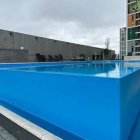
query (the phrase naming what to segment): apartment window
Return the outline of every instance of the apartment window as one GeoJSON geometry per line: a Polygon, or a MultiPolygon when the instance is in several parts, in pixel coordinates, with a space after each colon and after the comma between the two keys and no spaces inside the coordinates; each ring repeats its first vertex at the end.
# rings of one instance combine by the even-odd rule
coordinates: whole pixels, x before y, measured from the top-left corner
{"type": "Polygon", "coordinates": [[[136,47],[135,50],[135,52],[140,52],[140,47],[136,47]]]}
{"type": "Polygon", "coordinates": [[[123,45],[122,50],[126,50],[126,46],[124,46],[123,45]]]}
{"type": "Polygon", "coordinates": [[[134,15],[132,15],[132,21],[134,21],[134,15]]]}
{"type": "Polygon", "coordinates": [[[125,38],[123,36],[122,41],[125,41],[125,38]]]}
{"type": "Polygon", "coordinates": [[[126,52],[122,52],[122,55],[125,56],[126,54],[126,52]]]}
{"type": "Polygon", "coordinates": [[[134,52],[134,46],[132,46],[132,52],[134,52]]]}
{"type": "Polygon", "coordinates": [[[136,19],[140,18],[140,13],[136,13],[136,19]]]}
{"type": "Polygon", "coordinates": [[[135,42],[136,45],[140,45],[140,40],[136,40],[136,44],[135,42]]]}
{"type": "Polygon", "coordinates": [[[135,29],[137,30],[135,31],[140,32],[140,27],[139,27],[135,29]]]}
{"type": "Polygon", "coordinates": [[[139,13],[136,14],[136,19],[139,18],[139,13]]]}
{"type": "Polygon", "coordinates": [[[140,34],[138,34],[137,37],[137,39],[140,39],[140,34]]]}
{"type": "Polygon", "coordinates": [[[136,25],[140,25],[140,20],[137,20],[136,23],[136,25]]]}

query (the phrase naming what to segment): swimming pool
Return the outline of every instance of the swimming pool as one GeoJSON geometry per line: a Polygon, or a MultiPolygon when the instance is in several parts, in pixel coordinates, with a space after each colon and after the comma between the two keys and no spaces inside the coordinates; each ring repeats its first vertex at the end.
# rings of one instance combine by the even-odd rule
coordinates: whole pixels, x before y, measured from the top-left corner
{"type": "Polygon", "coordinates": [[[102,61],[98,62],[73,62],[51,63],[39,63],[17,64],[0,64],[0,96],[1,104],[9,109],[58,136],[66,140],[80,140],[84,139],[91,140],[126,140],[130,139],[135,140],[138,134],[136,129],[138,127],[136,122],[139,120],[140,101],[140,61],[134,61],[126,62],[122,61],[102,61]]]}

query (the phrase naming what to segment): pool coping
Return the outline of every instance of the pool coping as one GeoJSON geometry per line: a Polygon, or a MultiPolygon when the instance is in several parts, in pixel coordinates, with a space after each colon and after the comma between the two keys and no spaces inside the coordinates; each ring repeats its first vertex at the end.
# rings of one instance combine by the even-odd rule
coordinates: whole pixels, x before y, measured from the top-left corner
{"type": "Polygon", "coordinates": [[[35,137],[40,140],[62,140],[62,139],[58,137],[44,129],[38,126],[31,122],[26,119],[25,119],[11,111],[4,107],[0,105],[0,113],[5,119],[6,122],[6,118],[7,119],[16,125],[21,128],[25,131],[27,132],[25,133],[29,133],[34,137],[35,137]]]}

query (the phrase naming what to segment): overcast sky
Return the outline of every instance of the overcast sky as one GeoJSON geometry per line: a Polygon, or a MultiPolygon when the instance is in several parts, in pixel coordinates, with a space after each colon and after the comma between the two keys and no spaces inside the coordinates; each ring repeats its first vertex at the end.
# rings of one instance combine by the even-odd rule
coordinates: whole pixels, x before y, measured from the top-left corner
{"type": "Polygon", "coordinates": [[[119,28],[125,26],[125,21],[126,17],[125,7],[126,9],[125,2],[127,0],[105,0],[107,1],[101,0],[0,0],[0,28],[3,29],[32,34],[45,37],[61,40],[77,43],[95,46],[98,47],[104,47],[105,38],[110,37],[111,41],[110,47],[118,52],[119,48],[119,28]]]}

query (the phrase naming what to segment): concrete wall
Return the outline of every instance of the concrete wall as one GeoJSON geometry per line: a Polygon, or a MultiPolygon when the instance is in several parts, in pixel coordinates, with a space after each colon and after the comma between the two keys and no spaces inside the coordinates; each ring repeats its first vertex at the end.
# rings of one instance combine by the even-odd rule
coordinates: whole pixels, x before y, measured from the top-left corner
{"type": "Polygon", "coordinates": [[[87,46],[76,44],[71,43],[67,42],[59,41],[36,36],[23,34],[9,31],[1,30],[0,31],[0,48],[2,49],[6,49],[21,50],[21,48],[28,51],[28,61],[36,61],[35,53],[39,53],[43,55],[55,55],[62,54],[65,59],[70,59],[71,57],[75,57],[80,55],[81,54],[85,54],[86,58],[88,58],[92,59],[92,55],[101,55],[103,51],[103,49],[87,46]]]}
{"type": "Polygon", "coordinates": [[[18,50],[14,49],[16,50],[10,49],[0,49],[0,62],[4,63],[7,62],[27,62],[28,60],[28,51],[26,50],[18,50]]]}

